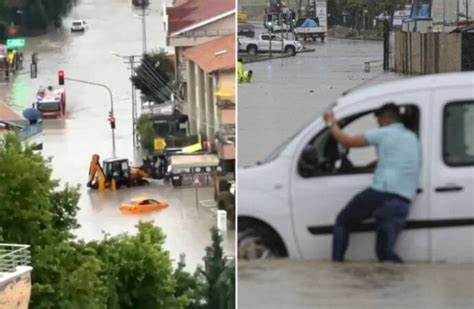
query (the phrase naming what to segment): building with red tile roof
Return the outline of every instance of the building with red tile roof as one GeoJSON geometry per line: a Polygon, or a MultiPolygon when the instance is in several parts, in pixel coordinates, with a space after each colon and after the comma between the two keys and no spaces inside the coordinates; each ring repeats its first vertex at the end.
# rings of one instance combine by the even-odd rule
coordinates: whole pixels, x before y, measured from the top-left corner
{"type": "Polygon", "coordinates": [[[175,52],[176,80],[181,90],[180,96],[184,98],[183,110],[190,118],[191,134],[200,133],[217,149],[222,164],[227,171],[234,171],[235,167],[235,102],[236,20],[236,0],[178,0],[170,7],[166,7],[164,17],[167,34],[167,45],[173,47],[175,52]]]}

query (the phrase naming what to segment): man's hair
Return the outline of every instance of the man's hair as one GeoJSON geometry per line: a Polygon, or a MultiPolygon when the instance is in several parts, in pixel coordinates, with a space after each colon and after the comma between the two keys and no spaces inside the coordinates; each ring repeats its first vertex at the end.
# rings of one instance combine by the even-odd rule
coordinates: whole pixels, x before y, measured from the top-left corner
{"type": "MultiPolygon", "coordinates": [[[[243,59],[241,58],[239,58],[238,61],[239,62],[243,63],[243,59]]],[[[235,58],[234,57],[234,59],[235,59],[235,58]]]]}
{"type": "Polygon", "coordinates": [[[375,111],[375,116],[379,117],[380,116],[386,117],[397,122],[401,121],[401,116],[399,108],[396,104],[392,103],[388,103],[386,104],[385,104],[375,111]]]}
{"type": "Polygon", "coordinates": [[[249,70],[248,73],[249,75],[253,75],[253,71],[251,70],[249,70]]]}

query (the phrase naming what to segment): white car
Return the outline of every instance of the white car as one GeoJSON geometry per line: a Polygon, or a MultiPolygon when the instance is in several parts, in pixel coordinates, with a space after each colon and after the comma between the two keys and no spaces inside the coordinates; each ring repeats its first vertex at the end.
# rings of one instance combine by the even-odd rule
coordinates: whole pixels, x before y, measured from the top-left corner
{"type": "MultiPolygon", "coordinates": [[[[440,74],[406,79],[356,91],[338,99],[333,110],[346,131],[353,134],[359,134],[377,126],[372,112],[385,103],[393,102],[401,106],[405,125],[416,132],[421,140],[423,156],[422,168],[417,196],[412,203],[407,223],[397,243],[397,251],[404,260],[412,261],[474,262],[474,73],[440,74]]],[[[238,169],[238,235],[239,257],[244,258],[264,258],[270,256],[286,256],[305,259],[330,259],[332,246],[332,231],[337,215],[354,195],[371,185],[374,167],[368,165],[377,158],[373,147],[344,150],[333,139],[321,114],[276,150],[263,162],[253,167],[238,169]]],[[[374,223],[369,221],[354,227],[347,255],[348,260],[371,260],[375,258],[374,246],[375,242],[374,223]]]]}
{"type": "Polygon", "coordinates": [[[74,20],[72,23],[71,30],[72,32],[79,31],[83,31],[87,30],[88,26],[86,22],[83,20],[74,20]]]}
{"type": "Polygon", "coordinates": [[[257,53],[266,52],[272,51],[273,52],[281,52],[286,53],[293,56],[304,49],[301,43],[297,41],[284,39],[282,36],[269,33],[265,33],[257,36],[257,38],[238,37],[238,45],[239,51],[245,51],[251,55],[256,55],[257,53]]]}

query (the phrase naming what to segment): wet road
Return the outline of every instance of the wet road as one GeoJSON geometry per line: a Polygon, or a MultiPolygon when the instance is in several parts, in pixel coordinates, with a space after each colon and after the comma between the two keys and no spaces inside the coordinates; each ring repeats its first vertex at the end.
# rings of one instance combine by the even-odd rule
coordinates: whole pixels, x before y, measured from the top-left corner
{"type": "Polygon", "coordinates": [[[352,308],[356,309],[397,308],[441,309],[450,308],[474,308],[474,269],[472,265],[422,264],[409,264],[403,265],[362,263],[346,264],[336,264],[325,262],[306,262],[292,263],[283,260],[247,263],[239,263],[239,308],[247,309],[282,308],[352,308]],[[248,294],[242,291],[253,291],[248,294]]]}
{"type": "MultiPolygon", "coordinates": [[[[175,260],[182,251],[186,253],[188,264],[193,265],[200,262],[205,253],[204,247],[210,243],[209,229],[216,221],[209,209],[195,208],[195,189],[174,190],[160,182],[154,182],[150,187],[125,189],[117,192],[89,192],[85,186],[91,156],[94,152],[100,154],[102,159],[112,155],[111,132],[107,120],[110,104],[109,94],[103,88],[79,84],[66,80],[67,104],[67,115],[65,121],[55,120],[45,121],[44,156],[52,156],[53,176],[60,179],[62,183],[81,184],[80,211],[78,215],[79,222],[82,226],[77,232],[78,237],[88,240],[102,238],[102,231],[113,234],[134,231],[134,225],[140,220],[153,220],[164,229],[167,236],[166,246],[175,260]],[[132,197],[146,195],[167,201],[171,207],[162,211],[139,216],[123,216],[118,211],[118,205],[132,197]]],[[[141,18],[136,16],[141,12],[134,10],[129,0],[82,0],[64,22],[64,30],[34,38],[27,38],[27,45],[24,51],[27,67],[33,51],[39,53],[38,79],[30,79],[29,74],[20,75],[10,84],[0,84],[0,97],[20,111],[30,106],[40,85],[57,85],[57,70],[64,70],[66,77],[86,80],[105,84],[111,88],[115,104],[117,156],[126,157],[134,161],[134,150],[132,144],[132,117],[130,71],[124,60],[112,55],[112,51],[122,55],[141,54],[142,47],[141,34],[141,18]],[[85,19],[89,25],[89,30],[84,33],[70,33],[69,29],[72,19],[85,19]]],[[[150,8],[147,19],[147,50],[165,48],[161,2],[154,1],[150,8]]],[[[234,254],[234,235],[230,232],[225,235],[225,249],[228,254],[234,254]]],[[[199,200],[211,200],[212,189],[200,189],[199,200]]]]}
{"type": "Polygon", "coordinates": [[[325,43],[316,43],[308,42],[306,47],[315,48],[315,52],[298,54],[294,57],[244,65],[246,70],[253,70],[254,76],[252,84],[239,84],[238,135],[239,141],[238,158],[239,167],[250,165],[264,158],[274,149],[305,124],[313,120],[315,116],[325,109],[345,91],[359,85],[369,85],[400,78],[397,74],[382,72],[382,42],[335,39],[330,39],[325,43]],[[372,61],[370,73],[364,72],[364,65],[365,61],[372,61]]]}

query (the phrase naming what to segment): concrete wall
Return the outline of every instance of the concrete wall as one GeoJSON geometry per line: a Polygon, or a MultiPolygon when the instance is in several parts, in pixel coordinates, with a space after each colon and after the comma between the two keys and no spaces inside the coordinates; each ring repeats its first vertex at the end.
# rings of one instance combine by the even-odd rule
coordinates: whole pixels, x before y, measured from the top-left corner
{"type": "Polygon", "coordinates": [[[395,37],[394,55],[395,53],[394,71],[407,74],[427,74],[449,72],[457,72],[461,71],[462,38],[462,34],[458,33],[428,33],[406,32],[396,32],[395,37]]]}
{"type": "Polygon", "coordinates": [[[4,280],[0,277],[0,308],[11,309],[28,309],[31,291],[31,279],[30,275],[31,271],[31,267],[25,267],[25,269],[18,272],[18,274],[9,278],[4,280]]]}

